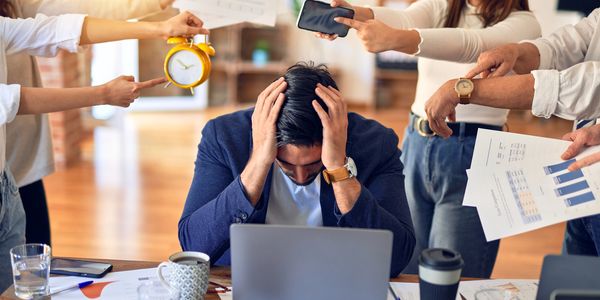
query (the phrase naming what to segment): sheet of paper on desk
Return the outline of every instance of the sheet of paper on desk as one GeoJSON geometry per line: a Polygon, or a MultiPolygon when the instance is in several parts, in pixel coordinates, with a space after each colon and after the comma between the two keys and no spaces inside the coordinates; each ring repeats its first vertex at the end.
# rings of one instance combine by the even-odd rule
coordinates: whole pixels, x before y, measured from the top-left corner
{"type": "MultiPolygon", "coordinates": [[[[518,279],[514,280],[504,279],[500,279],[496,280],[461,281],[459,287],[456,299],[459,300],[474,300],[476,292],[486,289],[499,289],[512,292],[514,294],[511,294],[519,297],[513,299],[535,299],[537,291],[537,280],[528,280],[518,279]]],[[[391,282],[390,284],[398,297],[402,300],[420,300],[419,283],[409,283],[391,282]]],[[[501,299],[489,298],[489,300],[504,300],[504,298],[501,299]]]]}
{"type": "MultiPolygon", "coordinates": [[[[103,278],[95,279],[93,284],[83,289],[75,289],[59,293],[52,296],[52,299],[64,300],[71,299],[98,299],[102,300],[115,299],[137,299],[137,289],[140,284],[149,280],[158,280],[156,268],[149,268],[130,271],[116,272],[112,272],[108,274],[103,278]]],[[[82,277],[69,276],[67,277],[51,277],[49,284],[51,290],[63,286],[80,283],[91,279],[82,277]]]]}
{"type": "Polygon", "coordinates": [[[204,21],[204,28],[212,29],[244,22],[249,22],[274,27],[278,11],[284,1],[274,0],[177,0],[173,3],[173,7],[191,12],[204,21]]]}
{"type": "MultiPolygon", "coordinates": [[[[472,162],[471,169],[467,171],[468,181],[463,205],[476,207],[487,239],[489,241],[529,231],[573,219],[600,213],[600,164],[590,166],[579,171],[570,172],[566,169],[574,160],[565,162],[559,157],[571,143],[566,141],[488,130],[479,130],[472,162]]],[[[596,146],[588,149],[575,159],[600,151],[600,147],[596,146]]]]}

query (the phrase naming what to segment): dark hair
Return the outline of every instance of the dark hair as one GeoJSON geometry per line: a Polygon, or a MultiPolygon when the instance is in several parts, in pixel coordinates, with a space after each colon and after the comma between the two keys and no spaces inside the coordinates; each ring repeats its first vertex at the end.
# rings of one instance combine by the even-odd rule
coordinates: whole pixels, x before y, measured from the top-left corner
{"type": "Polygon", "coordinates": [[[312,105],[312,100],[317,100],[322,107],[328,112],[327,106],[316,94],[315,90],[318,83],[338,89],[336,84],[326,66],[322,64],[316,65],[312,62],[306,63],[302,62],[294,65],[287,70],[283,77],[287,83],[287,88],[284,94],[286,97],[277,122],[277,143],[278,147],[290,144],[298,146],[308,146],[321,145],[323,138],[322,133],[323,129],[321,121],[318,115],[312,105]]]}
{"type": "MultiPolygon", "coordinates": [[[[488,27],[504,20],[514,11],[529,11],[529,7],[528,0],[483,0],[478,9],[478,13],[483,22],[484,27],[488,27]]],[[[448,15],[444,27],[454,28],[458,26],[461,14],[466,5],[466,0],[448,0],[448,15]]]]}
{"type": "Polygon", "coordinates": [[[4,17],[8,17],[11,18],[15,17],[14,8],[12,4],[7,0],[0,0],[0,16],[4,17]]]}

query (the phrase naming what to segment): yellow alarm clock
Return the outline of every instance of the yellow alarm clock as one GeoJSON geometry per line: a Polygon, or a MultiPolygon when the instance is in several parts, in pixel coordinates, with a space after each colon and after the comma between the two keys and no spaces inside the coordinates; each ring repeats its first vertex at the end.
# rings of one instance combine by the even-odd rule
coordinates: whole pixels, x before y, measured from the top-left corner
{"type": "Polygon", "coordinates": [[[188,89],[194,94],[193,88],[203,83],[208,79],[211,69],[211,65],[210,56],[215,56],[215,50],[206,39],[204,43],[194,44],[193,38],[177,37],[172,37],[167,40],[167,44],[173,44],[177,45],[169,51],[165,59],[164,66],[164,71],[170,85],[171,83],[181,88],[188,89]]]}

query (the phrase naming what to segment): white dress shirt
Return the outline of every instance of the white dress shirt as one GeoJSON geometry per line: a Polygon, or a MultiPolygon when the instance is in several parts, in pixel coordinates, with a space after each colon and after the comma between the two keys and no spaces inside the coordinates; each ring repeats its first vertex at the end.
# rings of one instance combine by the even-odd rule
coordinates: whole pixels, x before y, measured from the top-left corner
{"type": "Polygon", "coordinates": [[[320,175],[310,184],[306,186],[300,186],[294,183],[281,169],[277,163],[275,163],[272,177],[272,181],[266,217],[266,224],[291,225],[314,226],[322,226],[322,214],[320,200],[321,176],[320,175]]]}
{"type": "MultiPolygon", "coordinates": [[[[448,0],[421,0],[414,3],[405,10],[396,10],[388,8],[378,7],[372,7],[375,18],[392,27],[417,30],[420,34],[421,40],[418,51],[414,55],[419,56],[418,69],[418,81],[415,100],[411,108],[413,112],[425,118],[425,104],[435,91],[448,80],[463,76],[473,67],[480,53],[507,43],[536,38],[541,35],[540,25],[532,12],[522,11],[512,12],[505,20],[483,29],[483,23],[477,12],[477,8],[469,4],[462,13],[457,28],[443,28],[448,12],[448,0]]],[[[456,110],[457,121],[502,126],[506,121],[508,110],[470,104],[458,106],[456,110]]]]}
{"type": "Polygon", "coordinates": [[[575,25],[569,25],[564,27],[547,37],[531,41],[523,41],[534,44],[540,52],[540,63],[539,70],[532,71],[535,82],[534,87],[535,91],[532,106],[532,113],[537,116],[547,118],[553,115],[569,120],[582,119],[593,119],[600,118],[600,9],[596,9],[586,18],[575,25]]]}
{"type": "Polygon", "coordinates": [[[7,85],[7,55],[23,52],[38,56],[55,56],[60,48],[72,52],[77,51],[85,15],[66,15],[58,17],[49,17],[40,14],[35,18],[25,19],[13,19],[0,17],[0,117],[0,173],[6,169],[6,124],[12,121],[18,112],[20,100],[20,85],[7,85]]]}
{"type": "MultiPolygon", "coordinates": [[[[21,115],[16,117],[14,121],[7,125],[7,141],[6,158],[19,188],[41,179],[54,171],[54,161],[49,122],[46,115],[21,115]]],[[[161,9],[159,0],[10,0],[15,10],[16,18],[32,18],[39,13],[46,15],[57,15],[69,13],[75,13],[86,14],[92,17],[115,19],[128,19],[140,17],[160,11],[161,9]]],[[[41,80],[35,58],[25,53],[20,53],[8,56],[7,63],[9,84],[18,84],[28,87],[42,87],[41,80]]]]}

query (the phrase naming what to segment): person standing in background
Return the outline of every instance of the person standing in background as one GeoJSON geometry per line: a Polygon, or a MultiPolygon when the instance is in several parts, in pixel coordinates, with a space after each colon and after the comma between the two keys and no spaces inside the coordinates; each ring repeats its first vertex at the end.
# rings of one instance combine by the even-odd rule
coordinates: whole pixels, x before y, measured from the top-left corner
{"type": "MultiPolygon", "coordinates": [[[[417,87],[402,148],[407,198],[409,202],[417,240],[417,245],[411,261],[404,272],[418,273],[418,257],[423,249],[433,247],[450,248],[461,253],[466,263],[461,275],[469,277],[489,278],[493,270],[499,246],[499,241],[487,242],[476,209],[462,206],[467,180],[466,170],[470,168],[477,130],[483,128],[501,131],[507,120],[508,110],[484,107],[476,105],[465,105],[456,110],[456,122],[449,125],[455,129],[453,135],[447,139],[436,136],[429,126],[425,111],[425,103],[438,87],[449,79],[466,74],[481,53],[497,46],[526,39],[538,38],[541,34],[540,25],[529,7],[528,0],[422,0],[414,3],[404,10],[398,10],[382,7],[368,7],[352,6],[344,0],[333,0],[332,6],[351,7],[355,12],[354,19],[336,18],[338,22],[354,28],[367,51],[375,53],[389,50],[402,52],[419,57],[417,87]]],[[[331,40],[336,37],[318,33],[317,36],[331,40]]]]}
{"type": "MultiPolygon", "coordinates": [[[[49,124],[47,115],[23,115],[18,117],[11,123],[7,124],[7,163],[13,173],[17,183],[27,218],[26,231],[26,242],[31,243],[38,243],[51,244],[50,224],[46,196],[42,179],[54,171],[54,162],[49,124]]],[[[70,13],[77,13],[86,14],[92,17],[123,20],[137,18],[156,13],[169,7],[175,0],[23,0],[0,0],[0,16],[15,18],[34,18],[37,14],[54,15],[70,13]]],[[[22,53],[11,55],[7,58],[8,84],[18,84],[28,87],[42,87],[39,71],[34,57],[27,54],[22,53]]]]}

